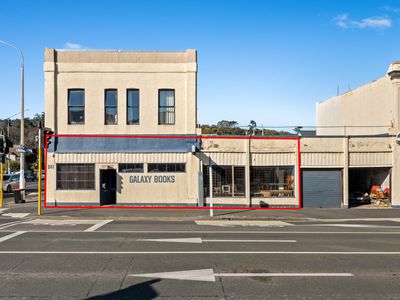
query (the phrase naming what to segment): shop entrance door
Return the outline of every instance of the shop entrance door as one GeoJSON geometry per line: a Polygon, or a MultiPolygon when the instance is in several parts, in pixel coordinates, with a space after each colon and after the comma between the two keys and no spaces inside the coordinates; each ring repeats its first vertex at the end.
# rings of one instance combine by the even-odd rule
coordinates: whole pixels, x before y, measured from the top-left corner
{"type": "Polygon", "coordinates": [[[116,204],[116,170],[114,169],[101,169],[100,172],[100,205],[109,205],[116,204]]]}

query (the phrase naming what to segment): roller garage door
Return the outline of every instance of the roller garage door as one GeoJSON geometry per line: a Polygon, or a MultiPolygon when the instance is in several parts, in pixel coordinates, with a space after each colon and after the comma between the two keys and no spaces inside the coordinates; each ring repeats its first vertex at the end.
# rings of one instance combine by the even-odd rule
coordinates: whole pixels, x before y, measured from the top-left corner
{"type": "Polygon", "coordinates": [[[342,200],[342,171],[339,169],[302,169],[302,185],[303,207],[332,208],[340,208],[342,200]]]}

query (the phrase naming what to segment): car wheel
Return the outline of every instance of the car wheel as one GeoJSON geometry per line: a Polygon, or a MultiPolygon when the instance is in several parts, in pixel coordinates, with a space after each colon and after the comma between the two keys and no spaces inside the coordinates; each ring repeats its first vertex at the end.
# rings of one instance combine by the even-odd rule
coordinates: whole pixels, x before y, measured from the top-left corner
{"type": "Polygon", "coordinates": [[[11,187],[12,186],[8,185],[6,191],[8,192],[6,193],[11,193],[11,187]]]}

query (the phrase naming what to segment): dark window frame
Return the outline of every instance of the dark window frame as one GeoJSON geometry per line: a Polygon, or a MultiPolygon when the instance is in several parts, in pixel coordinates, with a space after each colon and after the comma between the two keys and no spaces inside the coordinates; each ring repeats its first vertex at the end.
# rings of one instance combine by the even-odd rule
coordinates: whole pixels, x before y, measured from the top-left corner
{"type": "Polygon", "coordinates": [[[67,90],[67,112],[68,116],[67,117],[68,121],[68,125],[84,125],[85,123],[85,89],[83,88],[71,88],[67,90]],[[83,109],[83,121],[81,122],[71,122],[70,117],[70,107],[82,107],[83,109]],[[70,92],[73,91],[83,91],[83,105],[70,105],[69,101],[70,97],[70,92]]]}
{"type": "Polygon", "coordinates": [[[147,166],[147,172],[150,173],[186,173],[186,163],[148,163],[147,166]],[[156,165],[158,166],[156,170],[150,170],[150,166],[154,166],[156,165]],[[183,166],[183,170],[179,170],[178,165],[183,166]],[[166,170],[160,170],[160,166],[164,166],[162,167],[166,170]],[[174,170],[171,170],[171,166],[174,165],[174,170]]]}
{"type": "Polygon", "coordinates": [[[56,190],[69,191],[86,191],[90,190],[91,191],[96,190],[96,169],[95,164],[89,163],[56,163],[56,190]],[[92,169],[90,173],[88,172],[78,173],[78,172],[67,174],[66,177],[73,175],[75,178],[83,174],[88,174],[94,177],[90,180],[85,180],[81,181],[77,180],[72,181],[68,179],[60,179],[59,177],[61,172],[60,168],[63,166],[70,166],[68,167],[75,166],[73,167],[82,166],[91,167],[92,169]],[[75,184],[75,186],[71,188],[71,187],[64,188],[59,186],[63,181],[75,184]],[[81,183],[83,187],[79,187],[79,183],[81,183]],[[86,187],[83,183],[82,182],[86,183],[86,187]]]}
{"type": "Polygon", "coordinates": [[[118,89],[113,88],[109,88],[104,90],[104,124],[107,125],[118,125],[118,89]],[[116,115],[117,117],[115,122],[113,123],[107,123],[107,108],[115,108],[117,113],[116,115]],[[116,105],[107,105],[106,100],[107,96],[107,92],[109,92],[110,91],[114,91],[116,96],[116,105]]]}
{"type": "Polygon", "coordinates": [[[139,125],[140,123],[140,90],[136,88],[130,88],[126,90],[126,121],[127,125],[139,125]],[[137,107],[135,106],[130,106],[129,103],[128,96],[130,91],[137,91],[138,93],[138,103],[137,107]],[[136,122],[129,122],[129,109],[132,108],[137,108],[138,114],[138,121],[136,122]]]}
{"type": "Polygon", "coordinates": [[[158,125],[175,125],[176,121],[176,94],[175,89],[162,88],[164,89],[158,89],[158,125]],[[163,91],[173,91],[174,93],[174,105],[172,106],[161,106],[161,96],[160,98],[161,92],[165,92],[163,91]],[[161,108],[173,108],[173,122],[171,123],[161,123],[160,117],[161,113],[161,108]]]}
{"type": "MultiPolygon", "coordinates": [[[[144,163],[119,163],[118,166],[118,172],[121,173],[144,173],[144,163]],[[127,165],[132,165],[141,166],[141,171],[127,171],[122,167],[128,168],[127,165]]],[[[135,167],[134,169],[140,169],[136,167],[135,167]]]]}
{"type": "Polygon", "coordinates": [[[294,165],[284,165],[270,166],[264,165],[262,166],[250,166],[250,193],[251,197],[270,198],[284,197],[287,198],[296,198],[296,174],[294,165]],[[278,177],[277,170],[282,171],[284,177],[283,182],[279,183],[279,179],[278,177]]]}
{"type": "MultiPolygon", "coordinates": [[[[217,198],[245,198],[246,189],[245,166],[241,165],[212,165],[213,188],[213,196],[217,198]],[[227,190],[223,189],[227,187],[227,190]]],[[[205,197],[210,197],[210,183],[209,179],[210,175],[209,173],[210,169],[208,165],[203,164],[203,189],[205,197]]]]}

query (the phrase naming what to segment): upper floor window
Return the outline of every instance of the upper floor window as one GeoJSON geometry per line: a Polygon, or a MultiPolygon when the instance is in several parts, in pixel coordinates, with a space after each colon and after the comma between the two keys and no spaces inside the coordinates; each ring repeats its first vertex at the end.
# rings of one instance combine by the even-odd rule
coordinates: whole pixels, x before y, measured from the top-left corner
{"type": "Polygon", "coordinates": [[[168,89],[162,89],[164,90],[159,90],[159,124],[175,124],[175,90],[168,89]]]}
{"type": "Polygon", "coordinates": [[[127,90],[127,124],[139,124],[139,90],[135,89],[131,89],[127,90]]]}
{"type": "Polygon", "coordinates": [[[69,89],[68,92],[68,124],[84,124],[85,120],[85,90],[83,89],[69,89]]]}
{"type": "Polygon", "coordinates": [[[117,90],[115,89],[108,89],[106,90],[105,91],[105,124],[108,125],[117,124],[118,111],[117,104],[117,90]]]}

